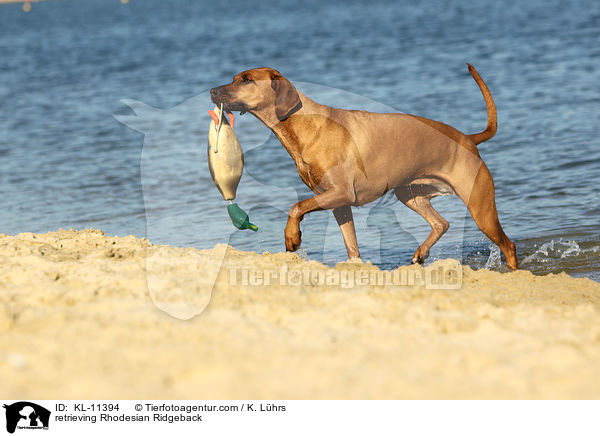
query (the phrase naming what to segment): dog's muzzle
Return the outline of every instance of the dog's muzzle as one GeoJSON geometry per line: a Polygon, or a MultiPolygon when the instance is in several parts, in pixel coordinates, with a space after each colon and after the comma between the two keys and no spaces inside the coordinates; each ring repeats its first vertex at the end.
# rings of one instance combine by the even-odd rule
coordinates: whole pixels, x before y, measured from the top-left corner
{"type": "Polygon", "coordinates": [[[223,91],[222,87],[218,87],[211,89],[210,92],[212,102],[216,104],[225,103],[225,101],[223,101],[223,91]]]}
{"type": "Polygon", "coordinates": [[[243,103],[239,102],[231,101],[232,97],[222,86],[215,88],[211,89],[210,92],[212,102],[218,105],[223,103],[223,107],[226,112],[239,111],[243,113],[248,111],[247,105],[243,103]]]}

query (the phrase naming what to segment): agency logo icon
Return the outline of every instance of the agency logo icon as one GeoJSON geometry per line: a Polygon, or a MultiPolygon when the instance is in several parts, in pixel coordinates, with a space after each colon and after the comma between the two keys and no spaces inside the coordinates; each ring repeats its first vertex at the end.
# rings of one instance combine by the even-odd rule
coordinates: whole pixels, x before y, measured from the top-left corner
{"type": "Polygon", "coordinates": [[[14,433],[16,429],[25,429],[29,430],[38,429],[48,430],[49,422],[51,412],[45,408],[34,403],[25,401],[21,401],[8,405],[2,405],[6,410],[6,429],[10,434],[14,433]]]}

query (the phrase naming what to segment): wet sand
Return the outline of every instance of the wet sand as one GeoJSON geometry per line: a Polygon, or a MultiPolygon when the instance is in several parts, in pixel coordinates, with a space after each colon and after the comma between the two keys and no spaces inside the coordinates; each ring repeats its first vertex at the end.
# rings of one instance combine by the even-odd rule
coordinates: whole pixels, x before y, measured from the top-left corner
{"type": "MultiPolygon", "coordinates": [[[[0,397],[9,398],[56,399],[162,398],[247,399],[460,398],[600,398],[600,284],[587,279],[574,279],[565,274],[536,276],[526,271],[503,273],[462,268],[462,285],[456,290],[433,290],[419,281],[382,284],[371,281],[380,271],[369,263],[342,263],[333,268],[303,260],[295,254],[244,253],[222,245],[209,250],[152,245],[149,241],[132,237],[108,237],[98,230],[61,231],[44,234],[0,235],[0,397]]],[[[438,271],[453,271],[457,262],[448,259],[426,266],[401,266],[397,278],[432,276],[438,271]]]]}

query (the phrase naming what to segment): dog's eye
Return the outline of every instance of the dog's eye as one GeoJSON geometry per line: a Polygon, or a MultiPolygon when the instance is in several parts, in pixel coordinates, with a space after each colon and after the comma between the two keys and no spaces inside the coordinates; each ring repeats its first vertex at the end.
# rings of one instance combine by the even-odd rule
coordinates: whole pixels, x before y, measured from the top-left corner
{"type": "Polygon", "coordinates": [[[252,80],[247,76],[243,76],[242,78],[242,82],[246,83],[253,82],[253,80],[252,80]]]}

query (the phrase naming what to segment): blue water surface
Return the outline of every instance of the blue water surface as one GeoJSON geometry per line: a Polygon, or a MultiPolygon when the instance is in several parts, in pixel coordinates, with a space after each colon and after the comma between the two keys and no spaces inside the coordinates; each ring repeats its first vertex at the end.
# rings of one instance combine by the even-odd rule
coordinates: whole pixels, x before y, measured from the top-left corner
{"type": "MultiPolygon", "coordinates": [[[[482,96],[466,69],[465,61],[475,65],[491,89],[498,109],[499,129],[494,139],[480,146],[481,154],[494,176],[498,208],[505,231],[517,244],[522,267],[540,273],[564,271],[600,281],[600,1],[564,1],[551,0],[380,2],[337,1],[205,2],[194,0],[130,0],[128,4],[105,0],[58,0],[34,3],[31,13],[23,13],[20,4],[0,4],[0,198],[0,233],[45,232],[62,228],[100,228],[108,234],[147,236],[155,243],[208,248],[221,241],[246,250],[282,251],[285,218],[294,201],[311,195],[296,174],[292,160],[273,136],[249,114],[238,119],[239,136],[246,155],[246,170],[237,199],[261,228],[257,234],[234,232],[206,167],[207,110],[212,107],[206,90],[229,81],[238,71],[258,66],[274,66],[316,101],[343,107],[406,112],[442,121],[470,134],[483,129],[487,120],[482,96]]],[[[407,263],[430,230],[426,222],[389,196],[355,214],[362,255],[385,269],[407,263]]],[[[499,268],[494,249],[469,217],[463,204],[457,198],[438,198],[433,203],[453,227],[432,250],[431,258],[457,257],[473,267],[499,268]]],[[[311,258],[332,264],[345,259],[344,245],[329,212],[316,212],[303,221],[303,247],[311,258]]]]}

